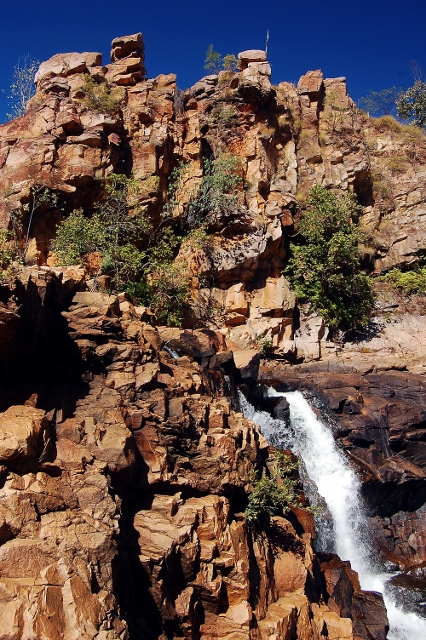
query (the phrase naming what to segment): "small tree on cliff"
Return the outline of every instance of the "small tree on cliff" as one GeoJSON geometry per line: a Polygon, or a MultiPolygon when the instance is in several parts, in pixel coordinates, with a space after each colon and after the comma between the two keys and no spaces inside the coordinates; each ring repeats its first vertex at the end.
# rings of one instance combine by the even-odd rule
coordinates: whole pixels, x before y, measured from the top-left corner
{"type": "Polygon", "coordinates": [[[234,54],[227,54],[223,57],[219,52],[215,51],[212,43],[207,49],[204,67],[206,70],[212,74],[218,74],[221,70],[236,71],[238,67],[239,62],[237,58],[234,54]]]}
{"type": "Polygon", "coordinates": [[[27,54],[19,60],[14,69],[12,82],[10,86],[10,92],[8,96],[9,104],[11,111],[7,115],[9,120],[13,119],[22,115],[26,112],[27,104],[30,99],[35,93],[34,78],[40,63],[32,58],[27,54]]]}
{"type": "Polygon", "coordinates": [[[397,101],[397,113],[399,117],[405,120],[410,120],[414,126],[421,128],[425,128],[426,124],[426,83],[420,79],[415,81],[414,85],[401,95],[397,101]]]}
{"type": "Polygon", "coordinates": [[[371,115],[390,115],[395,114],[396,108],[396,103],[402,93],[402,89],[394,86],[389,88],[378,91],[372,91],[366,96],[359,99],[359,106],[371,115]]]}
{"type": "Polygon", "coordinates": [[[204,67],[207,71],[213,74],[218,74],[222,67],[222,57],[220,53],[214,50],[213,44],[210,44],[207,50],[206,55],[204,67]]]}
{"type": "Polygon", "coordinates": [[[359,207],[353,194],[349,193],[338,195],[320,186],[314,186],[309,193],[306,211],[298,226],[298,231],[301,237],[301,244],[290,243],[291,257],[285,272],[289,276],[299,301],[309,303],[324,319],[331,329],[339,328],[347,329],[366,324],[371,314],[374,304],[371,282],[366,273],[361,270],[358,247],[363,237],[356,223],[359,213],[359,207]]]}
{"type": "Polygon", "coordinates": [[[245,516],[246,522],[255,529],[263,530],[270,526],[272,517],[277,514],[284,513],[296,507],[310,509],[304,506],[303,498],[296,475],[299,466],[298,462],[294,462],[289,454],[274,449],[270,457],[271,465],[268,473],[263,473],[260,479],[253,477],[253,489],[249,496],[245,516]]]}

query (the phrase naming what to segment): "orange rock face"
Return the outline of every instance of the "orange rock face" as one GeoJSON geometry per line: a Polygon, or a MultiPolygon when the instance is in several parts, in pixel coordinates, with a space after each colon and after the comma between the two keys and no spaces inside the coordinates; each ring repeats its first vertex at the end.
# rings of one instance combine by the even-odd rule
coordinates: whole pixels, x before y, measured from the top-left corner
{"type": "MultiPolygon", "coordinates": [[[[225,152],[238,157],[244,185],[238,195],[238,207],[232,215],[217,217],[207,230],[212,240],[205,246],[181,250],[192,276],[195,314],[200,318],[209,302],[223,314],[222,327],[228,340],[244,349],[252,345],[258,336],[267,335],[276,353],[292,361],[315,360],[322,356],[327,335],[321,326],[313,332],[295,331],[298,319],[294,313],[294,300],[283,285],[282,271],[286,260],[286,242],[294,233],[293,221],[311,186],[318,184],[331,188],[354,189],[364,210],[359,222],[367,234],[364,260],[377,272],[416,261],[426,242],[424,222],[426,146],[423,137],[397,124],[392,128],[371,119],[358,110],[347,94],[345,78],[324,79],[321,70],[307,72],[295,86],[287,82],[271,87],[270,68],[264,51],[250,50],[240,53],[240,71],[207,76],[185,92],[178,91],[174,74],[149,79],[145,77],[143,36],[139,33],[113,40],[110,65],[102,66],[100,53],[60,53],[41,65],[36,77],[37,92],[24,116],[0,126],[0,192],[0,226],[7,227],[34,202],[34,185],[48,186],[58,197],[58,209],[39,204],[31,224],[30,238],[34,238],[33,260],[41,264],[55,260],[48,252],[57,224],[74,209],[82,207],[89,215],[102,190],[102,182],[112,171],[131,173],[140,181],[147,209],[156,221],[167,198],[167,183],[173,169],[181,160],[188,164],[173,216],[179,218],[202,179],[202,158],[225,152]],[[115,98],[105,111],[85,102],[84,86],[88,79],[115,98]],[[234,290],[237,286],[241,310],[235,309],[234,290]]],[[[23,224],[30,224],[27,213],[23,224]]]]}
{"type": "MultiPolygon", "coordinates": [[[[311,547],[312,522],[306,514],[274,519],[272,531],[257,536],[242,518],[254,470],[262,471],[268,448],[257,428],[237,412],[232,400],[223,397],[235,382],[256,377],[262,343],[290,362],[317,361],[328,355],[327,328],[321,319],[295,307],[295,297],[282,273],[286,260],[286,245],[311,185],[354,190],[363,209],[360,222],[370,240],[363,259],[377,272],[417,260],[425,245],[425,141],[406,128],[389,128],[362,115],[347,94],[345,78],[324,79],[320,71],[309,71],[296,86],[286,82],[271,86],[269,64],[264,51],[250,50],[240,53],[241,70],[206,76],[185,92],[177,90],[175,74],[146,78],[142,33],[114,39],[109,64],[103,65],[100,53],[60,53],[41,65],[36,77],[37,91],[24,116],[0,126],[0,227],[11,228],[21,217],[29,238],[28,264],[16,282],[1,287],[0,298],[0,518],[0,638],[19,638],[124,640],[128,637],[189,638],[355,638],[384,637],[387,622],[380,599],[360,592],[350,568],[336,560],[324,560],[322,569],[311,547]],[[207,224],[208,241],[180,250],[192,278],[193,314],[185,329],[156,328],[149,310],[135,307],[129,297],[88,291],[83,269],[56,267],[50,244],[60,221],[78,207],[90,216],[102,193],[105,178],[113,172],[131,174],[140,182],[144,207],[158,224],[173,169],[183,160],[187,169],[172,212],[177,227],[185,225],[185,208],[203,179],[203,159],[226,152],[237,158],[241,180],[233,212],[218,212],[207,224]],[[38,188],[48,188],[56,197],[54,206],[34,198],[38,188]],[[110,102],[97,105],[88,99],[89,86],[95,86],[110,102]]],[[[392,512],[386,527],[401,543],[388,549],[389,557],[409,555],[409,542],[414,545],[419,563],[425,556],[425,537],[416,532],[425,515],[418,509],[407,522],[392,512]]],[[[360,402],[355,383],[353,393],[332,396],[333,407],[347,406],[355,416],[360,402]]],[[[403,333],[389,325],[386,357],[391,359],[403,333]]],[[[404,324],[404,345],[423,332],[421,320],[404,324]]],[[[394,476],[396,466],[379,459],[383,482],[394,476]]],[[[376,453],[363,448],[366,470],[376,453]]],[[[420,458],[408,441],[409,457],[420,458]]],[[[407,462],[403,473],[415,473],[407,462]]]]}
{"type": "MultiPolygon", "coordinates": [[[[353,589],[356,579],[346,564],[323,565],[325,591],[318,580],[320,568],[311,543],[312,515],[275,517],[269,529],[258,533],[247,526],[243,514],[254,471],[263,469],[269,448],[255,425],[233,409],[232,402],[215,391],[224,388],[224,376],[238,377],[232,353],[226,351],[222,336],[206,330],[188,331],[147,325],[127,298],[86,291],[76,272],[30,268],[16,284],[21,313],[4,316],[3,323],[24,323],[25,295],[39,311],[24,327],[33,337],[26,349],[17,347],[23,333],[21,326],[15,334],[17,359],[5,351],[2,362],[0,414],[0,636],[5,638],[88,639],[124,640],[129,637],[269,638],[274,635],[316,640],[327,637],[364,638],[375,609],[382,615],[381,603],[353,589]],[[335,574],[349,576],[349,588],[344,589],[335,574]],[[46,344],[41,340],[48,327],[52,339],[46,344]],[[163,347],[167,344],[177,351],[175,359],[163,347]]],[[[387,625],[383,616],[376,625],[378,632],[387,625]]],[[[248,366],[235,360],[243,373],[248,366]]]]}

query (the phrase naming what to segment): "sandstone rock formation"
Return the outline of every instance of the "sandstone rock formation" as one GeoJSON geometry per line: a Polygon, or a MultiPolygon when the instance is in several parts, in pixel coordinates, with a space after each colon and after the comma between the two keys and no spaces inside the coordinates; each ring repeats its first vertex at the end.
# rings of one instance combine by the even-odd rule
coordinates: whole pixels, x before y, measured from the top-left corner
{"type": "MultiPolygon", "coordinates": [[[[425,138],[409,128],[369,119],[349,99],[344,78],[324,79],[321,71],[309,71],[296,86],[286,82],[271,86],[269,64],[264,51],[250,50],[240,53],[241,71],[206,76],[185,92],[178,91],[174,74],[146,78],[142,34],[114,39],[110,64],[103,66],[100,53],[60,53],[41,65],[36,77],[37,92],[24,116],[0,126],[0,226],[12,229],[21,218],[32,249],[25,268],[0,286],[0,637],[13,639],[224,638],[385,639],[387,620],[380,595],[361,592],[355,572],[337,557],[314,555],[312,517],[296,511],[274,518],[272,530],[256,536],[242,517],[254,470],[263,470],[269,449],[256,426],[242,417],[235,402],[235,384],[251,384],[258,372],[261,340],[268,339],[275,354],[288,362],[305,364],[261,366],[261,380],[305,387],[322,396],[337,424],[337,437],[363,476],[372,524],[383,557],[405,569],[420,572],[426,559],[425,523],[424,386],[424,310],[387,317],[394,304],[382,302],[375,335],[345,346],[329,343],[327,326],[307,308],[299,308],[283,274],[287,243],[311,185],[354,190],[363,209],[360,222],[366,234],[363,260],[376,275],[393,266],[416,263],[425,247],[425,138]],[[157,327],[148,309],[135,307],[130,296],[98,292],[81,267],[56,268],[50,245],[58,223],[77,207],[91,215],[111,172],[132,174],[142,186],[142,202],[154,220],[160,220],[172,170],[184,160],[187,172],[172,215],[179,228],[185,207],[202,180],[203,160],[223,152],[238,156],[244,181],[235,210],[208,223],[208,242],[180,251],[191,277],[194,310],[183,329],[157,327]],[[100,87],[110,106],[90,106],[86,97],[90,86],[100,87]],[[42,188],[55,196],[50,202],[36,198],[42,188]]],[[[286,413],[285,405],[275,408],[278,418],[286,413]]]]}
{"type": "MultiPolygon", "coordinates": [[[[0,202],[0,222],[4,228],[34,202],[34,185],[46,185],[58,196],[56,208],[37,203],[30,230],[39,264],[49,260],[49,246],[59,220],[74,208],[83,207],[89,214],[102,188],[102,180],[113,171],[132,173],[141,182],[144,202],[153,217],[158,216],[167,196],[167,181],[173,168],[181,161],[187,162],[187,173],[175,215],[181,215],[182,208],[201,181],[203,158],[225,151],[240,158],[245,187],[237,214],[210,229],[215,241],[185,256],[193,275],[194,309],[200,314],[207,304],[221,317],[220,325],[228,339],[243,348],[253,344],[259,336],[268,335],[277,354],[293,360],[320,358],[325,329],[305,334],[294,308],[294,299],[280,272],[285,263],[285,243],[294,232],[293,221],[311,185],[318,184],[332,188],[353,188],[364,208],[360,223],[366,234],[365,261],[377,274],[393,265],[416,263],[425,248],[424,214],[425,202],[424,182],[425,142],[419,131],[383,120],[374,121],[358,110],[347,94],[344,78],[324,79],[320,71],[309,71],[296,86],[283,82],[273,88],[269,81],[270,68],[264,51],[250,50],[240,53],[241,71],[207,76],[183,93],[178,90],[174,74],[145,79],[143,37],[139,34],[113,40],[110,64],[103,67],[99,53],[59,54],[41,65],[36,77],[37,92],[26,115],[0,127],[0,187],[5,197],[0,202]],[[87,78],[111,93],[115,101],[107,112],[87,107],[83,89],[87,78]]],[[[29,224],[28,213],[24,213],[24,223],[29,224]]]]}
{"type": "Polygon", "coordinates": [[[18,307],[12,290],[8,291],[12,312],[3,316],[1,329],[14,340],[2,359],[1,394],[4,412],[0,414],[0,600],[0,635],[5,638],[102,638],[106,640],[155,637],[242,638],[296,637],[301,638],[371,638],[372,621],[368,617],[374,599],[376,637],[385,637],[387,622],[381,598],[361,592],[355,574],[335,557],[332,576],[329,562],[322,568],[312,549],[312,516],[299,510],[274,519],[272,528],[260,535],[248,528],[243,515],[253,470],[264,467],[269,447],[256,426],[232,408],[232,398],[223,397],[225,370],[234,381],[250,375],[250,353],[244,360],[226,350],[222,335],[206,330],[189,331],[155,327],[140,320],[143,315],[126,297],[86,291],[75,272],[29,268],[14,287],[21,292],[18,307]],[[37,311],[31,321],[20,312],[28,295],[37,311]],[[31,348],[19,349],[24,322],[26,331],[32,330],[31,348]],[[42,339],[48,329],[55,338],[49,350],[42,339]],[[162,347],[169,346],[186,353],[174,358],[162,347]],[[340,573],[349,581],[346,586],[334,576],[340,573]],[[8,322],[15,326],[15,333],[8,333],[8,322]],[[39,366],[44,356],[47,367],[39,366]]]}

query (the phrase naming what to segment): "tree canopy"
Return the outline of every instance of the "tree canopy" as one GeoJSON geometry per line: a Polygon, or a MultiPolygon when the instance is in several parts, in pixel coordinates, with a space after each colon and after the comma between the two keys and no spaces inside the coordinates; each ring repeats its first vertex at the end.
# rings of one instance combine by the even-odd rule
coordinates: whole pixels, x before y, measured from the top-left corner
{"type": "Polygon", "coordinates": [[[359,99],[359,106],[372,115],[391,115],[395,113],[397,100],[402,93],[402,89],[395,86],[379,91],[370,91],[368,95],[359,99]]]}
{"type": "Polygon", "coordinates": [[[397,113],[399,117],[405,120],[411,120],[413,125],[423,129],[426,125],[426,82],[419,79],[415,81],[414,85],[400,96],[396,103],[397,107],[397,113]]]}
{"type": "Polygon", "coordinates": [[[34,78],[39,66],[39,61],[33,59],[26,55],[20,59],[14,69],[12,82],[10,86],[8,98],[11,111],[6,115],[10,120],[23,115],[26,111],[28,100],[35,94],[34,78]]]}
{"type": "Polygon", "coordinates": [[[206,70],[212,74],[218,74],[222,70],[236,71],[238,68],[238,61],[237,57],[233,54],[227,54],[223,57],[220,53],[215,50],[213,44],[210,44],[207,50],[206,55],[204,67],[206,70]]]}
{"type": "Polygon", "coordinates": [[[299,301],[308,302],[324,319],[331,329],[339,328],[348,329],[365,324],[369,319],[374,303],[370,280],[366,273],[361,270],[358,247],[362,237],[356,222],[360,211],[353,193],[347,193],[338,195],[320,186],[313,186],[310,191],[307,203],[307,209],[298,226],[301,242],[290,244],[291,257],[285,273],[289,276],[299,301]]]}

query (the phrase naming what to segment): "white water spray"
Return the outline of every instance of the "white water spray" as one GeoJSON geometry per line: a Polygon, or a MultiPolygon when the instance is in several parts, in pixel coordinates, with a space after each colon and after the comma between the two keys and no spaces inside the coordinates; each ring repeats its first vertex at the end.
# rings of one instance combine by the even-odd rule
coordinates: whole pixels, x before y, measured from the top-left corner
{"type": "Polygon", "coordinates": [[[426,620],[413,613],[404,612],[395,602],[386,589],[386,583],[390,576],[381,572],[379,568],[374,565],[373,554],[368,542],[367,521],[360,498],[360,482],[336,444],[334,439],[327,426],[318,419],[306,400],[300,392],[282,393],[270,389],[267,395],[284,397],[290,404],[291,432],[282,421],[273,419],[268,413],[255,410],[244,397],[240,396],[241,407],[245,415],[257,423],[268,442],[283,449],[290,448],[302,459],[309,477],[315,484],[319,494],[323,497],[332,516],[334,525],[335,550],[343,560],[349,560],[353,568],[358,572],[362,589],[382,592],[386,606],[390,625],[389,640],[418,640],[426,637],[426,620]]]}

